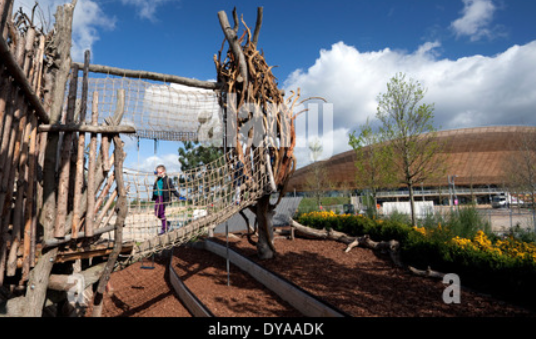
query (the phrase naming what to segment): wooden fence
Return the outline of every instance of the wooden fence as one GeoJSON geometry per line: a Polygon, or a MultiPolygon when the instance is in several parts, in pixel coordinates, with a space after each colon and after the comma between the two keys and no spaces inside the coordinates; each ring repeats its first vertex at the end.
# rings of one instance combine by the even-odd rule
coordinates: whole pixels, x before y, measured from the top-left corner
{"type": "MultiPolygon", "coordinates": [[[[101,276],[97,291],[101,297],[118,254],[122,249],[121,234],[127,207],[123,171],[124,152],[119,133],[135,133],[134,128],[119,126],[123,112],[119,100],[115,115],[98,125],[98,109],[93,109],[87,123],[89,56],[87,51],[82,69],[70,59],[72,20],[76,0],[57,8],[54,29],[46,34],[33,23],[34,13],[12,12],[13,0],[0,0],[0,243],[0,302],[7,298],[7,315],[41,316],[50,289],[62,292],[65,299],[72,284],[68,284],[71,273],[84,274],[84,269],[101,276]],[[83,265],[79,259],[91,257],[91,251],[108,254],[108,263],[95,272],[90,264],[83,265]],[[100,234],[115,231],[113,248],[95,248],[100,234]],[[62,270],[52,272],[53,264],[67,255],[72,262],[62,270]],[[78,76],[83,71],[82,98],[77,100],[78,76]],[[86,157],[86,133],[89,133],[89,153],[86,157]],[[116,222],[113,227],[108,226],[108,222],[114,214],[116,222]]],[[[95,108],[99,102],[96,91],[91,99],[95,108]]],[[[94,312],[100,312],[102,304],[95,301],[94,312]]]]}
{"type": "Polygon", "coordinates": [[[0,1],[1,32],[0,43],[0,212],[0,286],[6,276],[11,277],[15,275],[17,268],[22,267],[22,280],[26,280],[30,269],[35,263],[37,224],[37,208],[41,203],[42,186],[39,184],[44,160],[40,151],[44,147],[46,135],[39,134],[37,129],[39,124],[48,123],[49,119],[42,104],[43,96],[45,49],[46,36],[36,29],[28,17],[18,13],[11,15],[12,1],[0,1]]]}

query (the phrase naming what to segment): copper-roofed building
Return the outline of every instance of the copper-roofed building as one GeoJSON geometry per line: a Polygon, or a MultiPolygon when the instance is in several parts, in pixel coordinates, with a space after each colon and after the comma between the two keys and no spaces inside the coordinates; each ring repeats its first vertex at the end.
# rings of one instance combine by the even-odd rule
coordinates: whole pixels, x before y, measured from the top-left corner
{"type": "MultiPolygon", "coordinates": [[[[536,135],[536,127],[518,126],[500,126],[494,127],[471,128],[441,131],[437,133],[438,142],[446,142],[444,153],[448,156],[447,171],[443,178],[417,184],[415,188],[416,195],[426,195],[424,191],[425,187],[429,193],[434,190],[448,189],[447,175],[456,175],[455,184],[461,193],[465,189],[480,190],[481,196],[500,191],[504,187],[510,162],[519,150],[518,140],[522,137],[531,133],[536,135]]],[[[342,190],[360,190],[356,183],[355,152],[351,150],[332,157],[324,161],[330,184],[325,191],[342,190]]],[[[289,182],[287,192],[307,192],[306,178],[307,178],[313,165],[309,165],[296,170],[289,182]]],[[[397,190],[403,190],[402,186],[397,190]]],[[[387,197],[388,193],[382,194],[387,197]]]]}

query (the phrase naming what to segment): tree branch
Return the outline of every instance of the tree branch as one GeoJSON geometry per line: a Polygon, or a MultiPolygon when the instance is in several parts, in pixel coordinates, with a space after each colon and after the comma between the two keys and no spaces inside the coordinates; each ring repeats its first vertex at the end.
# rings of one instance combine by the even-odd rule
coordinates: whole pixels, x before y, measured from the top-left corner
{"type": "Polygon", "coordinates": [[[252,44],[253,44],[255,48],[257,45],[263,18],[263,7],[258,7],[257,12],[257,19],[255,28],[252,40],[252,44]]]}
{"type": "Polygon", "coordinates": [[[220,11],[218,14],[219,21],[225,36],[228,42],[233,53],[238,61],[240,76],[237,81],[243,83],[243,89],[246,90],[248,83],[248,71],[246,62],[245,57],[242,50],[240,45],[239,45],[237,36],[234,30],[230,26],[226,13],[224,11],[220,11]]]}

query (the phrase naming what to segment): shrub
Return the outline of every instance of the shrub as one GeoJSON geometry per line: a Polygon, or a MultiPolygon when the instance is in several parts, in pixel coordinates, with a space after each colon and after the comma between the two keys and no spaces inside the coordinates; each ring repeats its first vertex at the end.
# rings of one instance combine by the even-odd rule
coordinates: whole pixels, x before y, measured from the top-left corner
{"type": "Polygon", "coordinates": [[[436,270],[444,272],[454,272],[460,275],[464,285],[478,287],[480,290],[503,296],[522,303],[536,301],[536,294],[533,289],[536,284],[536,243],[523,241],[513,235],[503,239],[488,234],[485,224],[478,224],[478,219],[474,211],[461,209],[459,216],[450,218],[454,224],[445,226],[439,223],[433,227],[431,223],[425,227],[412,227],[396,218],[384,220],[365,217],[361,215],[337,215],[331,212],[314,212],[302,215],[297,219],[301,224],[320,229],[334,229],[352,236],[361,236],[367,234],[375,241],[397,239],[400,243],[401,258],[406,264],[424,269],[429,266],[436,270]],[[477,227],[470,223],[477,223],[477,227]]]}

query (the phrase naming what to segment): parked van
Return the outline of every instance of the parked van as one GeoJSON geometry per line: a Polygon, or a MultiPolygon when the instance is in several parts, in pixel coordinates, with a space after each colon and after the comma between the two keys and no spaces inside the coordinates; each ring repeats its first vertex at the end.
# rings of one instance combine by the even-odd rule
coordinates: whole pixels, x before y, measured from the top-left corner
{"type": "Polygon", "coordinates": [[[492,207],[495,208],[501,208],[505,207],[509,208],[511,206],[523,206],[523,201],[507,193],[501,193],[500,195],[492,197],[492,207]]]}

